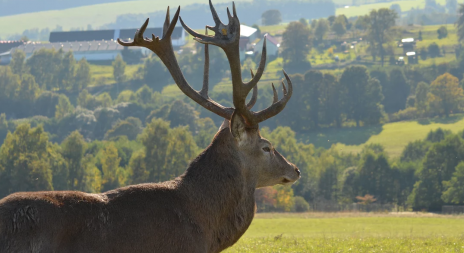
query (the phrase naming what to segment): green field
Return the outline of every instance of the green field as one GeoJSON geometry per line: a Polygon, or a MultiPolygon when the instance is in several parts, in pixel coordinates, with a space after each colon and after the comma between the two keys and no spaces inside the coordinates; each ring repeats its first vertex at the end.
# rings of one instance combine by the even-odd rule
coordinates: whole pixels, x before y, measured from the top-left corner
{"type": "MultiPolygon", "coordinates": [[[[42,29],[46,28],[53,29],[58,25],[62,26],[64,30],[68,30],[72,28],[86,28],[89,23],[94,28],[116,21],[117,15],[128,14],[140,14],[146,16],[147,13],[164,10],[169,6],[176,9],[178,5],[185,7],[185,6],[197,3],[209,3],[205,0],[175,0],[171,1],[163,0],[158,0],[154,1],[148,0],[131,1],[101,4],[73,8],[62,10],[47,11],[0,17],[0,38],[12,34],[21,33],[27,29],[37,28],[42,29]]],[[[228,0],[215,0],[214,3],[232,2],[228,0]]]]}
{"type": "Polygon", "coordinates": [[[454,115],[447,119],[443,118],[425,120],[411,121],[406,121],[390,123],[380,126],[374,126],[354,128],[356,127],[337,129],[328,129],[324,131],[316,133],[297,134],[297,137],[305,143],[312,143],[317,147],[329,147],[334,144],[339,151],[357,153],[361,151],[364,145],[372,143],[378,143],[383,145],[387,153],[393,157],[398,157],[404,148],[409,142],[417,140],[424,139],[430,131],[439,128],[451,130],[455,133],[464,130],[464,115],[454,115]]]}
{"type": "Polygon", "coordinates": [[[316,213],[309,213],[305,214],[258,214],[249,229],[238,243],[226,252],[319,252],[464,252],[464,218],[460,216],[442,216],[430,214],[401,213],[397,214],[341,213],[330,214],[316,213]]]}

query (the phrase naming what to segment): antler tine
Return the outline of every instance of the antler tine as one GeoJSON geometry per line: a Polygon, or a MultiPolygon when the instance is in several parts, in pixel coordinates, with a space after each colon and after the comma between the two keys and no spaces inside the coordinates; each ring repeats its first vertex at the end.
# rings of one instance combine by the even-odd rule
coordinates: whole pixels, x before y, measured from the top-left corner
{"type": "MultiPolygon", "coordinates": [[[[205,52],[205,56],[204,61],[205,59],[204,69],[203,86],[200,92],[199,92],[203,97],[208,98],[209,80],[209,48],[208,44],[205,44],[205,49],[204,47],[205,52]]],[[[208,27],[206,27],[205,30],[205,35],[208,35],[208,27]]]]}
{"type": "Polygon", "coordinates": [[[214,20],[216,24],[220,24],[221,23],[222,25],[222,22],[219,17],[213,5],[211,0],[209,0],[210,9],[214,20]]]}
{"type": "Polygon", "coordinates": [[[163,39],[166,35],[166,34],[168,31],[170,24],[170,9],[168,5],[166,16],[165,22],[163,26],[163,39]]]}
{"type": "MultiPolygon", "coordinates": [[[[285,85],[283,86],[284,88],[284,95],[282,99],[276,102],[275,102],[269,107],[261,111],[252,114],[254,115],[253,119],[255,124],[256,124],[274,116],[281,112],[285,107],[287,102],[288,102],[291,97],[293,92],[293,88],[292,83],[290,79],[285,71],[283,71],[284,74],[288,84],[288,90],[285,89],[285,85]]],[[[276,94],[275,88],[273,86],[274,90],[275,94],[276,94]]],[[[276,97],[277,96],[274,96],[274,101],[276,97]]]]}
{"type": "Polygon", "coordinates": [[[129,47],[130,46],[142,46],[147,47],[149,41],[145,40],[144,41],[143,35],[147,27],[149,22],[149,18],[147,18],[147,19],[141,27],[139,30],[138,28],[134,36],[134,40],[131,42],[124,42],[118,38],[117,40],[120,45],[129,47]]]}
{"type": "Polygon", "coordinates": [[[272,82],[273,96],[273,103],[274,105],[277,101],[278,103],[278,94],[276,89],[275,88],[274,84],[272,82]]]}
{"type": "MultiPolygon", "coordinates": [[[[248,103],[247,106],[248,110],[252,110],[251,109],[255,104],[257,101],[258,90],[258,86],[256,84],[253,88],[253,92],[252,97],[248,103]]],[[[252,79],[254,76],[254,74],[252,69],[250,69],[252,79]]]]}
{"type": "Polygon", "coordinates": [[[245,88],[243,92],[244,93],[248,94],[251,89],[258,83],[262,76],[264,72],[265,68],[267,55],[266,36],[264,38],[262,53],[260,63],[256,74],[252,79],[250,82],[244,84],[245,88]]]}

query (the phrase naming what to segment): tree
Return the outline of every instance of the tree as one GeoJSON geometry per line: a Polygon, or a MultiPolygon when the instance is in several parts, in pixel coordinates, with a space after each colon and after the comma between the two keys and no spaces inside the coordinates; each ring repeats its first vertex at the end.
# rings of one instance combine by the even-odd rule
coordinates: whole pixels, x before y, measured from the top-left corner
{"type": "Polygon", "coordinates": [[[398,111],[404,109],[406,105],[406,101],[410,93],[410,88],[403,73],[401,69],[393,69],[390,73],[390,79],[387,86],[383,87],[383,93],[385,97],[384,102],[385,107],[385,111],[389,113],[393,113],[398,111]]]}
{"type": "Polygon", "coordinates": [[[438,37],[438,39],[446,38],[448,36],[448,32],[446,27],[445,26],[441,26],[437,31],[438,37]]]}
{"type": "Polygon", "coordinates": [[[390,7],[390,9],[395,11],[397,14],[401,14],[402,12],[401,6],[398,4],[392,4],[390,7]]]}
{"type": "Polygon", "coordinates": [[[460,4],[459,11],[459,17],[456,23],[457,27],[457,32],[459,42],[460,41],[464,41],[464,4],[460,4]]]}
{"type": "Polygon", "coordinates": [[[84,154],[87,147],[87,143],[85,142],[84,138],[78,131],[74,131],[65,139],[61,145],[62,147],[62,155],[66,162],[67,166],[67,170],[62,177],[67,184],[65,189],[74,190],[83,190],[83,182],[85,174],[85,170],[83,162],[84,154]]]}
{"type": "Polygon", "coordinates": [[[188,166],[190,162],[194,159],[198,152],[198,148],[190,131],[189,130],[188,126],[181,127],[183,126],[169,130],[169,143],[167,147],[164,167],[165,171],[165,177],[161,180],[170,180],[182,174],[188,166]]]}
{"type": "Polygon", "coordinates": [[[294,195],[292,187],[280,185],[273,186],[275,187],[273,188],[277,190],[276,197],[276,208],[281,211],[287,212],[291,211],[294,205],[294,195]]]}
{"type": "Polygon", "coordinates": [[[114,80],[118,83],[124,82],[126,78],[125,74],[126,62],[125,63],[121,56],[121,55],[118,54],[116,58],[113,62],[112,64],[113,68],[113,74],[114,80]]]}
{"type": "Polygon", "coordinates": [[[90,66],[88,62],[87,62],[85,58],[83,58],[78,62],[75,76],[75,80],[72,88],[74,91],[78,91],[86,88],[90,83],[91,79],[90,66]]]}
{"type": "Polygon", "coordinates": [[[440,49],[438,45],[435,42],[431,43],[428,47],[428,53],[431,58],[435,58],[440,56],[440,49]]]}
{"type": "Polygon", "coordinates": [[[60,156],[48,141],[48,137],[41,126],[32,129],[29,124],[20,124],[13,133],[9,133],[0,149],[0,196],[5,196],[12,193],[20,191],[34,191],[53,190],[52,177],[53,170],[60,156]]]}
{"type": "Polygon", "coordinates": [[[135,94],[138,102],[144,104],[148,104],[152,102],[153,102],[152,99],[153,92],[151,88],[150,89],[147,85],[143,85],[135,94]]]}
{"type": "Polygon", "coordinates": [[[428,111],[428,105],[427,100],[428,98],[429,86],[427,83],[423,82],[419,82],[416,88],[415,93],[415,106],[420,114],[423,114],[428,111]]]}
{"type": "Polygon", "coordinates": [[[315,27],[314,34],[315,37],[317,41],[322,41],[325,34],[328,32],[329,28],[329,22],[325,19],[320,19],[317,23],[315,27]]]}
{"type": "Polygon", "coordinates": [[[176,100],[171,104],[169,112],[167,118],[170,122],[170,127],[184,126],[188,125],[189,126],[191,131],[195,133],[196,131],[197,133],[196,121],[198,120],[199,114],[197,111],[195,111],[193,107],[186,103],[181,100],[176,100]]]}
{"type": "Polygon", "coordinates": [[[415,184],[410,197],[412,204],[414,210],[440,211],[443,203],[442,197],[442,193],[446,188],[442,181],[447,181],[451,180],[456,167],[460,162],[464,161],[464,141],[457,135],[451,135],[444,140],[433,145],[428,152],[423,162],[423,168],[418,173],[418,180],[415,184]]]}
{"type": "Polygon", "coordinates": [[[165,67],[158,57],[152,57],[147,58],[144,62],[144,66],[139,71],[141,72],[142,78],[145,84],[149,85],[153,90],[157,91],[161,91],[163,87],[167,84],[170,77],[170,75],[165,67]]]}
{"type": "Polygon", "coordinates": [[[149,174],[148,180],[151,182],[160,182],[165,176],[165,172],[163,167],[165,163],[166,152],[169,144],[169,123],[161,119],[153,119],[147,126],[144,130],[140,137],[140,141],[141,141],[145,148],[145,159],[144,163],[149,174]]]}
{"type": "Polygon", "coordinates": [[[431,83],[430,88],[429,104],[441,113],[443,113],[448,117],[450,113],[459,109],[461,106],[464,96],[463,89],[459,85],[459,80],[455,77],[448,73],[444,73],[431,83]]]}
{"type": "Polygon", "coordinates": [[[118,122],[112,129],[108,130],[105,135],[104,139],[109,140],[116,137],[121,136],[126,136],[130,140],[135,140],[138,135],[142,132],[142,123],[139,118],[130,117],[126,119],[126,120],[118,122]]]}
{"type": "Polygon", "coordinates": [[[74,109],[74,108],[67,97],[64,95],[60,95],[59,98],[58,104],[56,105],[55,118],[60,119],[64,117],[67,114],[73,111],[74,109]]]}
{"type": "Polygon", "coordinates": [[[400,160],[402,162],[416,162],[422,160],[425,156],[430,147],[430,142],[425,141],[421,140],[415,140],[417,141],[409,142],[407,145],[404,149],[401,155],[400,160]]]}
{"type": "Polygon", "coordinates": [[[341,16],[341,15],[337,17],[332,25],[331,29],[335,32],[336,35],[340,37],[345,34],[347,29],[346,26],[348,24],[346,24],[344,16],[341,16]]]}
{"type": "Polygon", "coordinates": [[[332,125],[334,122],[336,127],[342,127],[343,102],[343,98],[346,91],[340,84],[336,77],[330,73],[325,73],[323,80],[321,99],[321,105],[322,119],[325,124],[332,125]]]}
{"type": "Polygon", "coordinates": [[[456,204],[460,205],[464,204],[464,188],[462,184],[464,180],[464,162],[460,162],[457,166],[454,172],[452,177],[449,181],[445,181],[443,182],[444,188],[445,189],[442,195],[442,199],[445,203],[456,204]]]}
{"type": "Polygon", "coordinates": [[[262,23],[264,26],[275,25],[279,24],[282,20],[280,11],[278,10],[268,10],[264,12],[261,17],[262,19],[262,23]]]}
{"type": "Polygon", "coordinates": [[[74,58],[73,53],[70,51],[66,52],[61,60],[61,64],[58,67],[58,68],[57,72],[55,76],[57,88],[63,90],[67,89],[71,89],[73,85],[73,80],[75,69],[76,62],[74,58]]]}
{"type": "Polygon", "coordinates": [[[319,71],[315,70],[311,70],[306,73],[304,78],[308,95],[309,115],[309,119],[312,123],[312,127],[316,129],[319,128],[319,123],[321,103],[321,94],[323,86],[323,74],[319,71]]]}
{"type": "Polygon", "coordinates": [[[48,49],[42,48],[42,49],[34,51],[34,54],[27,60],[26,64],[29,70],[31,75],[33,75],[36,81],[42,89],[50,90],[53,88],[59,88],[57,84],[57,80],[56,76],[62,62],[63,50],[57,51],[53,49],[48,49]]]}
{"type": "Polygon", "coordinates": [[[372,152],[373,151],[369,151],[363,155],[361,164],[359,170],[359,195],[363,195],[368,194],[375,196],[380,203],[389,203],[393,200],[394,192],[393,176],[393,172],[390,166],[387,158],[383,152],[377,155],[372,152]]]}
{"type": "Polygon", "coordinates": [[[25,62],[26,54],[21,50],[15,50],[11,55],[12,58],[11,59],[10,66],[13,73],[21,76],[22,74],[26,72],[25,66],[25,62]]]}
{"type": "Polygon", "coordinates": [[[283,34],[282,51],[282,56],[284,60],[284,69],[292,69],[296,72],[304,72],[310,68],[310,62],[306,59],[310,51],[311,42],[309,37],[311,32],[308,26],[306,26],[299,22],[291,22],[287,27],[283,34]]]}
{"type": "Polygon", "coordinates": [[[36,99],[40,93],[40,89],[35,80],[33,76],[29,74],[24,74],[21,76],[21,80],[19,88],[16,92],[16,96],[15,98],[18,102],[18,117],[27,117],[32,114],[31,109],[34,104],[36,99]]]}
{"type": "Polygon", "coordinates": [[[391,29],[395,24],[395,20],[398,16],[396,12],[392,10],[386,8],[382,8],[378,10],[372,10],[369,15],[369,23],[368,36],[371,43],[374,51],[379,53],[381,61],[383,67],[384,60],[386,53],[384,46],[384,44],[388,43],[391,39],[391,29]]]}
{"type": "Polygon", "coordinates": [[[110,143],[102,152],[102,156],[100,161],[102,165],[102,186],[103,191],[111,190],[119,187],[124,186],[126,179],[122,168],[119,167],[120,159],[118,155],[118,151],[114,144],[110,143]]]}
{"type": "Polygon", "coordinates": [[[344,100],[344,106],[348,118],[354,120],[359,127],[360,125],[360,121],[364,121],[374,123],[379,121],[382,116],[381,114],[382,110],[380,103],[383,99],[380,83],[375,79],[370,79],[367,69],[363,66],[349,66],[344,71],[340,79],[340,85],[347,91],[344,100]]]}

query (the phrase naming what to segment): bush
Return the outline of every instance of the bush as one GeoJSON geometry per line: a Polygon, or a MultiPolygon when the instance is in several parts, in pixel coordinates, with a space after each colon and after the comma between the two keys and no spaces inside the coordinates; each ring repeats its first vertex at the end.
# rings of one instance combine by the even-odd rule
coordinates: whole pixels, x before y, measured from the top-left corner
{"type": "Polygon", "coordinates": [[[417,118],[418,116],[417,108],[413,107],[410,107],[403,110],[398,111],[398,112],[393,114],[390,118],[391,122],[393,122],[405,120],[409,120],[417,118]]]}
{"type": "Polygon", "coordinates": [[[439,57],[440,55],[440,49],[438,45],[435,42],[431,43],[428,47],[428,53],[431,58],[439,57]]]}
{"type": "Polygon", "coordinates": [[[294,199],[294,208],[295,212],[308,212],[310,207],[308,203],[304,198],[300,196],[296,196],[294,199]]]}
{"type": "Polygon", "coordinates": [[[445,26],[441,26],[437,31],[438,35],[438,39],[446,38],[448,36],[448,32],[446,27],[445,26]]]}

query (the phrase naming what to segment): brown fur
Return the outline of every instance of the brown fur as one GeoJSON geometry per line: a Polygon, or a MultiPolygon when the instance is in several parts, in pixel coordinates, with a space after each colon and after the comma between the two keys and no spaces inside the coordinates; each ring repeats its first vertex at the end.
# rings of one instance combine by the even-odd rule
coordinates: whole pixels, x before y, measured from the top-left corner
{"type": "Polygon", "coordinates": [[[171,181],[160,183],[133,185],[100,194],[91,194],[70,191],[52,192],[16,193],[0,200],[0,252],[152,252],[193,252],[210,253],[219,252],[232,245],[240,238],[250,225],[254,215],[254,192],[256,187],[279,183],[287,183],[289,178],[293,182],[299,178],[299,172],[293,164],[289,163],[275,151],[274,155],[262,152],[262,145],[271,145],[259,136],[259,131],[246,129],[240,119],[237,126],[239,137],[234,137],[229,128],[221,129],[215,137],[211,145],[191,163],[183,175],[171,181]]]}

